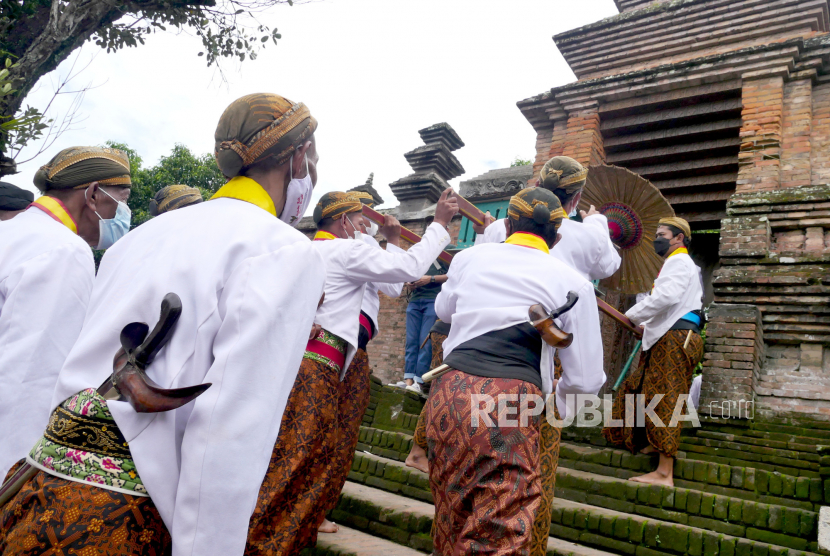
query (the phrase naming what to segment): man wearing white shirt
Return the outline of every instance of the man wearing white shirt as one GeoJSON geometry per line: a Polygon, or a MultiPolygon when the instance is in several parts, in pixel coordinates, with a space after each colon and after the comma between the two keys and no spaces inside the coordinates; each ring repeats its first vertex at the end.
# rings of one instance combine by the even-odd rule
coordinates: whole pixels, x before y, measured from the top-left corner
{"type": "MultiPolygon", "coordinates": [[[[326,263],[325,299],[317,311],[314,321],[320,332],[309,342],[283,419],[284,437],[282,433],[276,444],[252,519],[246,555],[292,555],[315,544],[319,528],[331,503],[331,485],[340,460],[337,456],[337,440],[340,435],[337,415],[342,381],[357,351],[359,336],[359,316],[366,284],[382,282],[406,282],[419,278],[451,239],[446,227],[457,210],[457,202],[449,198],[449,187],[438,201],[433,222],[427,228],[421,241],[406,251],[385,251],[366,244],[360,231],[363,221],[361,201],[349,193],[333,192],[324,194],[314,208],[313,217],[318,230],[312,243],[326,263]]],[[[381,232],[392,245],[400,241],[400,223],[388,214],[381,232]]]]}
{"type": "Polygon", "coordinates": [[[215,155],[221,171],[231,179],[209,201],[152,219],[125,236],[102,259],[81,333],[60,372],[52,401],[53,418],[27,460],[39,470],[0,511],[0,544],[5,555],[15,556],[53,550],[68,554],[193,555],[222,556],[243,554],[250,518],[269,460],[325,282],[325,262],[307,238],[279,218],[294,208],[296,181],[313,188],[317,159],[313,136],[317,123],[305,106],[272,94],[257,94],[239,98],[224,111],[215,134],[215,155]],[[156,323],[161,301],[169,291],[180,296],[183,311],[168,341],[145,372],[164,389],[212,383],[197,400],[169,412],[139,413],[127,401],[107,400],[95,390],[111,374],[122,328],[132,322],[156,323]]]}
{"type": "MultiPolygon", "coordinates": [[[[377,335],[379,328],[378,320],[380,305],[379,291],[392,298],[399,297],[405,283],[368,282],[364,290],[359,319],[360,325],[357,350],[341,384],[338,424],[339,432],[332,479],[330,485],[331,491],[328,495],[330,502],[326,511],[331,510],[336,504],[353,462],[362,418],[369,404],[371,369],[366,345],[377,335]]],[[[378,225],[365,219],[359,228],[364,242],[374,248],[382,249],[374,237],[379,231],[378,225]]],[[[357,191],[351,194],[367,206],[372,207],[375,201],[371,194],[357,191]]],[[[338,529],[337,525],[325,518],[318,531],[328,533],[335,533],[338,529]]],[[[386,250],[390,252],[404,252],[399,246],[397,239],[393,236],[392,240],[388,240],[386,250]]]]}
{"type": "Polygon", "coordinates": [[[517,400],[531,396],[525,408],[541,410],[543,398],[554,390],[554,351],[528,322],[528,309],[539,302],[549,311],[564,305],[570,290],[580,296],[574,307],[558,319],[563,329],[573,334],[573,344],[559,353],[568,370],[555,389],[560,416],[566,420],[576,412],[575,394],[596,394],[605,381],[602,358],[596,356],[601,347],[598,311],[592,283],[548,253],[557,238],[557,228],[566,216],[556,196],[541,187],[519,191],[510,201],[507,241],[470,248],[456,255],[448,273],[448,280],[436,300],[436,313],[441,320],[452,325],[444,345],[444,362],[451,369],[434,381],[424,415],[429,453],[430,486],[437,508],[432,540],[437,554],[505,553],[532,553],[537,522],[548,532],[551,518],[542,500],[541,460],[540,435],[543,414],[528,415],[517,400]],[[499,414],[511,415],[504,407],[513,408],[512,423],[500,421],[499,414]]]}
{"type": "Polygon", "coordinates": [[[644,326],[643,349],[638,368],[625,379],[614,400],[612,417],[622,423],[633,422],[625,419],[627,413],[633,417],[636,406],[630,401],[639,399],[635,404],[647,407],[659,396],[653,411],[659,422],[655,422],[646,412],[644,427],[608,426],[603,431],[605,438],[614,445],[627,447],[632,453],[659,453],[659,464],[655,471],[630,480],[647,483],[673,486],[673,467],[680,440],[681,422],[671,425],[672,417],[679,415],[690,390],[694,368],[703,357],[703,342],[700,336],[702,297],[703,293],[699,270],[688,254],[691,232],[688,222],[678,217],[660,219],[654,242],[655,252],[666,259],[650,295],[627,311],[626,315],[636,324],[644,326]]]}
{"type": "Polygon", "coordinates": [[[14,463],[25,457],[42,434],[52,411],[52,395],[62,365],[81,331],[95,276],[95,267],[91,247],[106,248],[117,238],[110,233],[116,226],[122,235],[129,230],[130,212],[126,204],[131,185],[129,159],[122,151],[100,147],[70,147],[61,151],[37,172],[34,183],[44,193],[13,219],[0,222],[0,432],[0,481],[14,463]]]}

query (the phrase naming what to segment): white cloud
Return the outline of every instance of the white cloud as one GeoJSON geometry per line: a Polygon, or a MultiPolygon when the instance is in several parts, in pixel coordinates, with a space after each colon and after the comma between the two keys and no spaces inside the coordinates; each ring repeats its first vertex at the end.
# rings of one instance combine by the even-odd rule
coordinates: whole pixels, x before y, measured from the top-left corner
{"type": "MultiPolygon", "coordinates": [[[[466,170],[460,181],[508,164],[516,157],[533,158],[536,134],[516,107],[516,102],[575,79],[550,37],[617,13],[612,0],[415,0],[326,0],[308,4],[274,7],[261,19],[278,28],[283,38],[260,53],[258,60],[225,65],[226,82],[196,54],[202,49],[199,39],[186,33],[160,33],[149,38],[146,45],[109,54],[88,43],[81,53],[81,63],[97,54],[89,67],[76,81],[102,85],[88,93],[81,110],[88,118],[33,161],[20,166],[20,174],[5,179],[30,190],[32,174],[62,148],[113,140],[131,145],[150,166],[170,151],[175,143],[183,143],[198,154],[212,152],[214,127],[223,109],[235,98],[253,92],[275,92],[307,105],[320,123],[317,133],[320,160],[317,194],[361,185],[371,171],[375,173],[375,184],[389,206],[397,204],[387,185],[411,172],[402,154],[422,144],[416,130],[442,121],[450,123],[467,145],[455,153],[466,170]]],[[[25,102],[41,107],[49,100],[57,75],[66,75],[70,60],[44,78],[25,102]]]]}

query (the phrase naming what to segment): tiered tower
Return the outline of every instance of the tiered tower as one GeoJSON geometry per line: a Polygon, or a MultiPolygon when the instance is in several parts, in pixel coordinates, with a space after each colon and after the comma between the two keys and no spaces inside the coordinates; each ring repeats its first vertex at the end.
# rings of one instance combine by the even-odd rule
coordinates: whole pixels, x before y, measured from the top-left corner
{"type": "Polygon", "coordinates": [[[449,186],[448,181],[465,173],[458,159],[451,153],[465,145],[453,128],[448,123],[439,123],[418,131],[425,144],[403,155],[415,172],[390,184],[393,193],[400,202],[399,212],[419,211],[436,202],[444,190],[449,186]]]}

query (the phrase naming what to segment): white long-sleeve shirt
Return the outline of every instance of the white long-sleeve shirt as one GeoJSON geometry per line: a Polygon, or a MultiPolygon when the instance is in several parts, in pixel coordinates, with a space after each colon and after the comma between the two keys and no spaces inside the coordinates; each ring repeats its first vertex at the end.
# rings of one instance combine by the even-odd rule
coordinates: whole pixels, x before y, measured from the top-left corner
{"type": "MultiPolygon", "coordinates": [[[[380,304],[380,300],[378,294],[379,291],[392,298],[396,298],[401,295],[404,284],[403,282],[393,283],[377,282],[371,282],[366,285],[360,309],[368,315],[375,327],[375,335],[379,330],[379,324],[378,320],[380,304]]],[[[381,249],[377,241],[370,234],[365,234],[363,237],[364,242],[373,247],[381,249]]],[[[387,244],[386,250],[389,252],[404,252],[401,248],[392,244],[387,244]]]]}
{"type": "MultiPolygon", "coordinates": [[[[596,394],[605,382],[598,310],[592,284],[559,260],[539,250],[519,245],[492,243],[465,250],[456,255],[447,275],[448,279],[436,299],[435,312],[441,321],[451,324],[450,334],[443,344],[445,359],[460,344],[489,332],[528,322],[528,309],[539,302],[549,311],[564,305],[569,291],[575,291],[580,297],[572,309],[556,320],[563,330],[574,334],[572,346],[559,350],[560,360],[566,370],[556,388],[556,400],[562,420],[574,413],[575,395],[567,403],[569,394],[596,394]]],[[[551,394],[554,377],[554,348],[543,342],[541,373],[544,394],[551,394]]]]}
{"type": "Polygon", "coordinates": [[[432,223],[428,227],[421,240],[407,251],[393,251],[378,249],[363,242],[350,239],[330,239],[312,242],[326,262],[325,300],[318,310],[314,320],[326,330],[340,337],[349,344],[341,377],[341,381],[356,351],[359,329],[359,313],[367,283],[392,283],[413,281],[423,276],[431,264],[450,241],[449,232],[438,224],[432,223]]]}
{"type": "Polygon", "coordinates": [[[87,243],[71,230],[38,208],[32,207],[10,220],[0,223],[0,432],[0,472],[3,476],[14,463],[25,457],[43,433],[50,415],[52,394],[61,367],[80,332],[92,288],[95,272],[92,252],[87,243]]]}
{"type": "MultiPolygon", "coordinates": [[[[601,279],[612,275],[619,269],[622,259],[611,241],[606,217],[600,213],[585,218],[582,223],[563,218],[559,231],[562,238],[551,250],[551,255],[565,263],[589,280],[601,279]]],[[[477,235],[475,244],[503,242],[506,238],[505,219],[494,222],[486,228],[484,234],[477,235]]]]}
{"type": "Polygon", "coordinates": [[[666,259],[655,282],[653,290],[649,296],[629,309],[626,314],[635,324],[644,326],[643,350],[648,350],[668,331],[675,322],[688,312],[701,309],[703,295],[699,269],[688,254],[674,252],[666,259]]]}
{"type": "Polygon", "coordinates": [[[82,331],[59,376],[51,407],[84,388],[99,386],[111,373],[121,329],[130,322],[143,321],[153,327],[158,320],[161,300],[169,291],[180,295],[184,309],[168,344],[161,350],[146,374],[165,389],[212,382],[212,386],[194,402],[165,413],[136,413],[127,402],[111,401],[107,403],[129,446],[139,474],[173,538],[173,556],[226,556],[243,554],[249,522],[277,438],[284,409],[299,368],[325,279],[325,263],[306,237],[258,206],[237,199],[221,198],[161,215],[132,231],[110,248],[102,260],[82,331]]]}

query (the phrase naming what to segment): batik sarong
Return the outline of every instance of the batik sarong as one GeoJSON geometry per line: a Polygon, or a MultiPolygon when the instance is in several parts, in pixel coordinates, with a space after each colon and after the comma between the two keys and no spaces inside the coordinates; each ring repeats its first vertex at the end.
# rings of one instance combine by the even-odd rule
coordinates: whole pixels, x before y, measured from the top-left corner
{"type": "MultiPolygon", "coordinates": [[[[530,416],[522,427],[518,415],[521,401],[508,401],[503,408],[507,421],[499,421],[499,396],[512,395],[521,400],[523,396],[541,396],[540,388],[521,380],[477,377],[454,369],[435,380],[425,410],[431,490],[435,501],[435,516],[432,532],[434,552],[446,556],[456,556],[481,553],[496,556],[530,554],[532,527],[541,503],[540,458],[539,460],[541,415],[530,416]],[[473,424],[472,395],[489,396],[497,403],[488,413],[493,427],[481,416],[475,428],[473,424]]],[[[532,407],[536,400],[524,402],[532,407]]]]}
{"type": "MultiPolygon", "coordinates": [[[[447,335],[440,334],[436,332],[431,332],[430,337],[432,348],[432,358],[430,368],[434,369],[443,364],[443,342],[447,339],[447,335]]],[[[424,418],[424,411],[422,410],[419,416],[413,438],[413,442],[424,450],[427,450],[426,431],[426,426],[424,418]]]]}
{"type": "MultiPolygon", "coordinates": [[[[556,473],[558,466],[561,436],[561,429],[548,421],[546,409],[540,428],[540,447],[539,470],[542,488],[541,497],[541,503],[534,519],[531,546],[531,556],[545,556],[547,552],[547,545],[550,532],[552,502],[554,498],[556,473]]],[[[559,419],[559,412],[555,410],[555,419],[559,419]]],[[[547,403],[553,403],[553,396],[551,396],[547,403]]]]}
{"type": "Polygon", "coordinates": [[[319,510],[324,514],[335,507],[353,462],[363,416],[368,406],[370,397],[370,381],[371,369],[366,351],[358,349],[340,386],[340,394],[337,419],[338,425],[335,448],[335,456],[331,461],[332,468],[330,472],[332,478],[329,491],[326,496],[325,505],[319,510]]]}
{"type": "MultiPolygon", "coordinates": [[[[700,336],[693,331],[687,348],[683,348],[689,330],[670,330],[647,351],[642,352],[637,369],[626,378],[617,393],[612,406],[612,417],[616,420],[622,420],[625,426],[617,427],[606,427],[603,431],[604,437],[612,444],[625,447],[636,454],[649,445],[666,456],[675,457],[679,447],[681,423],[673,427],[669,425],[680,395],[689,393],[694,368],[703,357],[703,342],[700,336]],[[645,427],[628,426],[636,423],[636,394],[643,394],[644,406],[648,406],[655,395],[662,393],[663,397],[653,410],[664,426],[657,426],[647,414],[644,419],[645,427]],[[629,421],[625,422],[626,411],[628,411],[629,421]]],[[[685,406],[682,413],[688,413],[685,406]]]]}
{"type": "MultiPolygon", "coordinates": [[[[245,556],[291,556],[316,543],[318,528],[324,516],[319,510],[331,483],[337,433],[337,414],[340,386],[340,368],[323,353],[306,352],[283,414],[280,429],[249,525],[248,539],[245,551],[245,556]]],[[[345,341],[324,331],[318,339],[341,353],[345,353],[345,341]]]]}
{"type": "MultiPolygon", "coordinates": [[[[93,389],[88,389],[68,398],[53,412],[46,430],[29,455],[29,461],[48,471],[38,471],[0,510],[0,554],[31,556],[46,554],[62,554],[84,556],[103,554],[115,556],[159,556],[171,553],[171,538],[153,502],[147,495],[127,446],[108,409],[105,400],[93,389]]],[[[8,474],[7,479],[11,477],[19,466],[15,466],[8,474]]]]}

